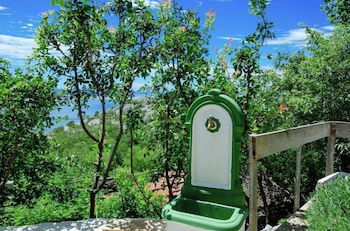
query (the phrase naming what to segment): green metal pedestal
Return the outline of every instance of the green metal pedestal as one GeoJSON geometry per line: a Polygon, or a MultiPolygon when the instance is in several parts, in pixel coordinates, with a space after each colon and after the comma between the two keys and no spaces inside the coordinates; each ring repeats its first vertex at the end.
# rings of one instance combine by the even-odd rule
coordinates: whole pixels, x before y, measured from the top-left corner
{"type": "Polygon", "coordinates": [[[170,223],[173,230],[198,230],[237,231],[244,230],[244,226],[248,213],[244,195],[239,178],[240,144],[241,135],[243,130],[243,120],[241,110],[233,99],[225,95],[221,94],[219,90],[211,90],[209,94],[198,98],[191,106],[187,115],[187,123],[190,133],[191,146],[189,159],[191,164],[190,171],[186,179],[180,195],[164,207],[162,211],[162,216],[170,223]]]}

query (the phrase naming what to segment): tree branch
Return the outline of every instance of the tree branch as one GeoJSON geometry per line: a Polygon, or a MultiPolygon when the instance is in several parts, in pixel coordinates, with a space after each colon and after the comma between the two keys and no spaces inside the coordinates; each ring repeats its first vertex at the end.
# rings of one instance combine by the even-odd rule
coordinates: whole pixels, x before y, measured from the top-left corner
{"type": "Polygon", "coordinates": [[[128,99],[132,86],[133,81],[130,81],[130,83],[123,97],[122,96],[122,101],[120,102],[119,111],[119,132],[117,136],[110,156],[109,161],[102,180],[98,185],[95,190],[97,192],[101,190],[104,184],[105,184],[112,166],[120,142],[124,132],[123,115],[124,107],[127,99],[128,99]]]}
{"type": "Polygon", "coordinates": [[[81,93],[79,88],[79,84],[78,77],[77,68],[75,64],[74,69],[74,83],[76,91],[76,101],[78,112],[78,116],[82,127],[84,131],[93,141],[98,142],[100,141],[94,136],[92,134],[87,128],[85,124],[85,122],[83,118],[82,108],[81,101],[81,93]]]}

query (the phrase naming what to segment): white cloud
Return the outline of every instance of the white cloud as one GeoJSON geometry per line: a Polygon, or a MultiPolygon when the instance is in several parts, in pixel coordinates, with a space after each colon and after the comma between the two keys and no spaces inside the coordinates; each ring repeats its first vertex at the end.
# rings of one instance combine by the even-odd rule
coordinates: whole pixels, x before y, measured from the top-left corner
{"type": "Polygon", "coordinates": [[[152,9],[157,9],[159,5],[159,2],[158,1],[150,0],[131,0],[131,2],[135,5],[137,5],[137,2],[142,1],[144,2],[144,4],[152,9]]]}
{"type": "Polygon", "coordinates": [[[159,4],[160,3],[156,1],[146,0],[145,0],[145,4],[151,8],[153,9],[158,8],[159,4]]]}
{"type": "Polygon", "coordinates": [[[304,28],[299,28],[301,29],[293,29],[288,31],[283,35],[272,40],[267,41],[266,44],[271,45],[293,44],[298,45],[305,43],[307,36],[307,35],[304,28]]]}
{"type": "Polygon", "coordinates": [[[235,37],[221,36],[216,38],[227,40],[234,41],[238,41],[242,39],[235,37]]]}
{"type": "Polygon", "coordinates": [[[33,38],[28,38],[13,36],[0,34],[0,56],[3,56],[9,58],[20,59],[24,59],[31,55],[32,53],[32,48],[36,46],[35,42],[33,38]]]}
{"type": "MultiPolygon", "coordinates": [[[[306,44],[307,34],[305,28],[299,28],[297,29],[293,29],[288,31],[281,36],[278,37],[274,39],[270,40],[265,43],[268,45],[286,45],[305,46],[306,44]]],[[[320,28],[323,30],[313,28],[309,28],[324,33],[325,36],[328,36],[332,33],[330,32],[336,28],[333,26],[324,26],[320,28]]]]}
{"type": "Polygon", "coordinates": [[[336,28],[334,26],[330,25],[329,26],[325,26],[321,27],[323,29],[328,31],[332,31],[336,28]]]}
{"type": "Polygon", "coordinates": [[[0,7],[0,11],[8,9],[7,7],[1,6],[0,7]]]}
{"type": "Polygon", "coordinates": [[[27,26],[29,27],[33,27],[33,24],[32,23],[28,23],[27,26]]]}

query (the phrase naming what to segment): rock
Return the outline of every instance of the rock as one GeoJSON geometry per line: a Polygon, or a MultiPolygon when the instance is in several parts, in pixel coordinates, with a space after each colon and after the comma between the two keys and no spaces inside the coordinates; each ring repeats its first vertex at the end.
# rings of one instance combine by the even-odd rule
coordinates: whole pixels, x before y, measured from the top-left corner
{"type": "Polygon", "coordinates": [[[272,231],[272,227],[273,228],[271,225],[267,224],[264,229],[260,230],[263,231],[272,231]]]}
{"type": "Polygon", "coordinates": [[[96,119],[93,119],[87,123],[89,124],[87,125],[92,126],[99,125],[100,123],[100,119],[98,118],[94,118],[96,119]]]}

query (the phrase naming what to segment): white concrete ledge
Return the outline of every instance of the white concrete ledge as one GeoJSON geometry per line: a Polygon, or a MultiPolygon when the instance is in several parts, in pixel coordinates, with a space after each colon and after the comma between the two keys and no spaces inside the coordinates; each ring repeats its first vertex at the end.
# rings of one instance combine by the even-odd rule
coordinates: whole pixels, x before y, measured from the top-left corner
{"type": "Polygon", "coordinates": [[[331,182],[337,178],[340,177],[349,177],[350,175],[350,173],[342,172],[338,172],[331,174],[325,177],[324,177],[317,181],[316,189],[318,189],[324,185],[325,184],[331,182]]]}

